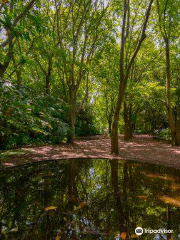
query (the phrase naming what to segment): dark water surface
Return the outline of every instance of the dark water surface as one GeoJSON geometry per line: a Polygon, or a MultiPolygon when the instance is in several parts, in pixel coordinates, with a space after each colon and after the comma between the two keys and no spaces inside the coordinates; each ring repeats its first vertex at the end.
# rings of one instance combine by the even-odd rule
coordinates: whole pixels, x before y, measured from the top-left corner
{"type": "Polygon", "coordinates": [[[0,172],[0,239],[17,240],[17,239],[36,240],[57,240],[102,239],[106,240],[115,239],[138,239],[134,232],[136,227],[140,227],[148,229],[169,229],[173,230],[173,234],[151,234],[145,233],[138,238],[151,240],[158,239],[177,239],[180,232],[180,171],[156,165],[121,160],[115,161],[97,159],[99,160],[69,160],[51,161],[31,164],[26,166],[16,167],[0,172]]]}

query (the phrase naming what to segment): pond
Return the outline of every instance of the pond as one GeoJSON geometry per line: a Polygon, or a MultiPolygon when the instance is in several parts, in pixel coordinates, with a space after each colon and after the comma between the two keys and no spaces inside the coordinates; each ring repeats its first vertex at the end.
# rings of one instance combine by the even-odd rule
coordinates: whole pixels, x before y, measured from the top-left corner
{"type": "Polygon", "coordinates": [[[75,159],[71,160],[48,161],[26,165],[5,170],[0,172],[0,239],[17,240],[17,239],[30,240],[57,240],[62,239],[81,240],[90,239],[104,240],[119,239],[137,239],[135,232],[136,227],[142,227],[144,232],[138,239],[152,240],[155,239],[179,239],[180,227],[180,173],[178,170],[161,166],[131,161],[94,159],[75,159]],[[147,231],[161,229],[165,233],[147,233],[147,231]],[[166,233],[167,230],[172,230],[172,233],[166,233]]]}

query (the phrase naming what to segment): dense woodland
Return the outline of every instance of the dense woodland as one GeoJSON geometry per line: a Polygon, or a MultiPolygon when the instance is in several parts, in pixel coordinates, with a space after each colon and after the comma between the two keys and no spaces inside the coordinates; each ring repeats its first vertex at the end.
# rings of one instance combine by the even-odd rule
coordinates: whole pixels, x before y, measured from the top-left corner
{"type": "Polygon", "coordinates": [[[174,0],[48,0],[1,0],[0,9],[0,149],[15,148],[23,145],[48,143],[55,144],[62,142],[74,143],[76,137],[103,134],[108,134],[111,138],[111,153],[118,154],[118,133],[124,134],[125,141],[131,139],[134,133],[155,134],[160,137],[171,141],[172,145],[180,145],[180,40],[179,36],[180,32],[179,24],[180,20],[180,0],[174,0]]]}

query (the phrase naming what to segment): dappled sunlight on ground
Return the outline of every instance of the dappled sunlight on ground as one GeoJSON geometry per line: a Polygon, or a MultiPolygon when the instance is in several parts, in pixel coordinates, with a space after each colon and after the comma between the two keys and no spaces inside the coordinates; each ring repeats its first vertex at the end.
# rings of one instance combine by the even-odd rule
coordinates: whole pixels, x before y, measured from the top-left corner
{"type": "MultiPolygon", "coordinates": [[[[12,164],[19,164],[33,161],[37,161],[53,159],[84,158],[101,158],[116,159],[135,160],[161,164],[178,168],[180,168],[180,147],[173,147],[169,144],[159,141],[153,140],[150,136],[140,135],[142,136],[137,136],[130,141],[126,142],[124,141],[122,135],[119,139],[120,154],[117,156],[110,154],[110,138],[106,137],[98,137],[82,139],[83,138],[78,139],[74,145],[68,144],[52,145],[36,147],[30,147],[22,148],[26,153],[20,156],[11,156],[7,157],[9,166],[12,164]]],[[[4,163],[5,166],[8,166],[7,163],[4,163]]]]}

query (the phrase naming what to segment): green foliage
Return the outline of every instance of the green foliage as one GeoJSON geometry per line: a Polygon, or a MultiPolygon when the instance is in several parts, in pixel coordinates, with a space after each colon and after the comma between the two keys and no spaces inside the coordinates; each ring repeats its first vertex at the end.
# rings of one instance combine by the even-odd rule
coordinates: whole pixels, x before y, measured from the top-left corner
{"type": "Polygon", "coordinates": [[[58,143],[64,140],[66,136],[67,132],[67,125],[62,119],[62,112],[61,103],[56,103],[53,108],[52,106],[55,101],[53,98],[51,99],[44,98],[42,95],[37,97],[33,96],[30,90],[24,89],[19,90],[14,86],[9,83],[5,83],[1,85],[2,94],[0,100],[1,101],[0,108],[0,121],[1,125],[0,132],[0,148],[13,147],[18,147],[24,144],[30,144],[35,143],[40,144],[47,141],[54,143],[58,143]]]}
{"type": "Polygon", "coordinates": [[[98,127],[98,125],[95,118],[95,113],[92,106],[88,105],[83,106],[85,107],[81,109],[77,117],[76,122],[76,135],[79,136],[87,136],[96,135],[100,133],[98,127]]]}
{"type": "Polygon", "coordinates": [[[166,129],[162,129],[159,134],[159,138],[163,139],[164,140],[169,140],[170,138],[170,133],[168,128],[166,129]]]}
{"type": "MultiPolygon", "coordinates": [[[[26,144],[57,143],[65,141],[72,129],[69,111],[71,109],[76,120],[75,129],[76,136],[91,135],[110,132],[118,97],[120,73],[120,58],[121,28],[124,9],[123,2],[115,0],[111,1],[88,0],[78,1],[63,0],[59,3],[53,0],[47,1],[33,0],[23,1],[6,0],[0,2],[0,77],[1,81],[0,110],[0,148],[17,147],[26,144]],[[34,3],[28,8],[30,2],[34,3]]],[[[146,39],[143,43],[130,71],[125,94],[125,102],[127,106],[127,113],[122,106],[120,114],[119,127],[120,132],[124,134],[125,116],[129,118],[135,133],[153,133],[161,125],[168,129],[168,119],[166,105],[166,58],[163,38],[165,34],[169,34],[170,46],[171,80],[170,89],[172,112],[175,124],[180,119],[179,56],[179,16],[178,12],[179,6],[179,1],[172,1],[159,0],[154,1],[146,33],[146,39]]],[[[130,0],[127,30],[126,41],[125,45],[124,66],[125,70],[136,48],[140,34],[145,12],[149,1],[130,0]]]]}

